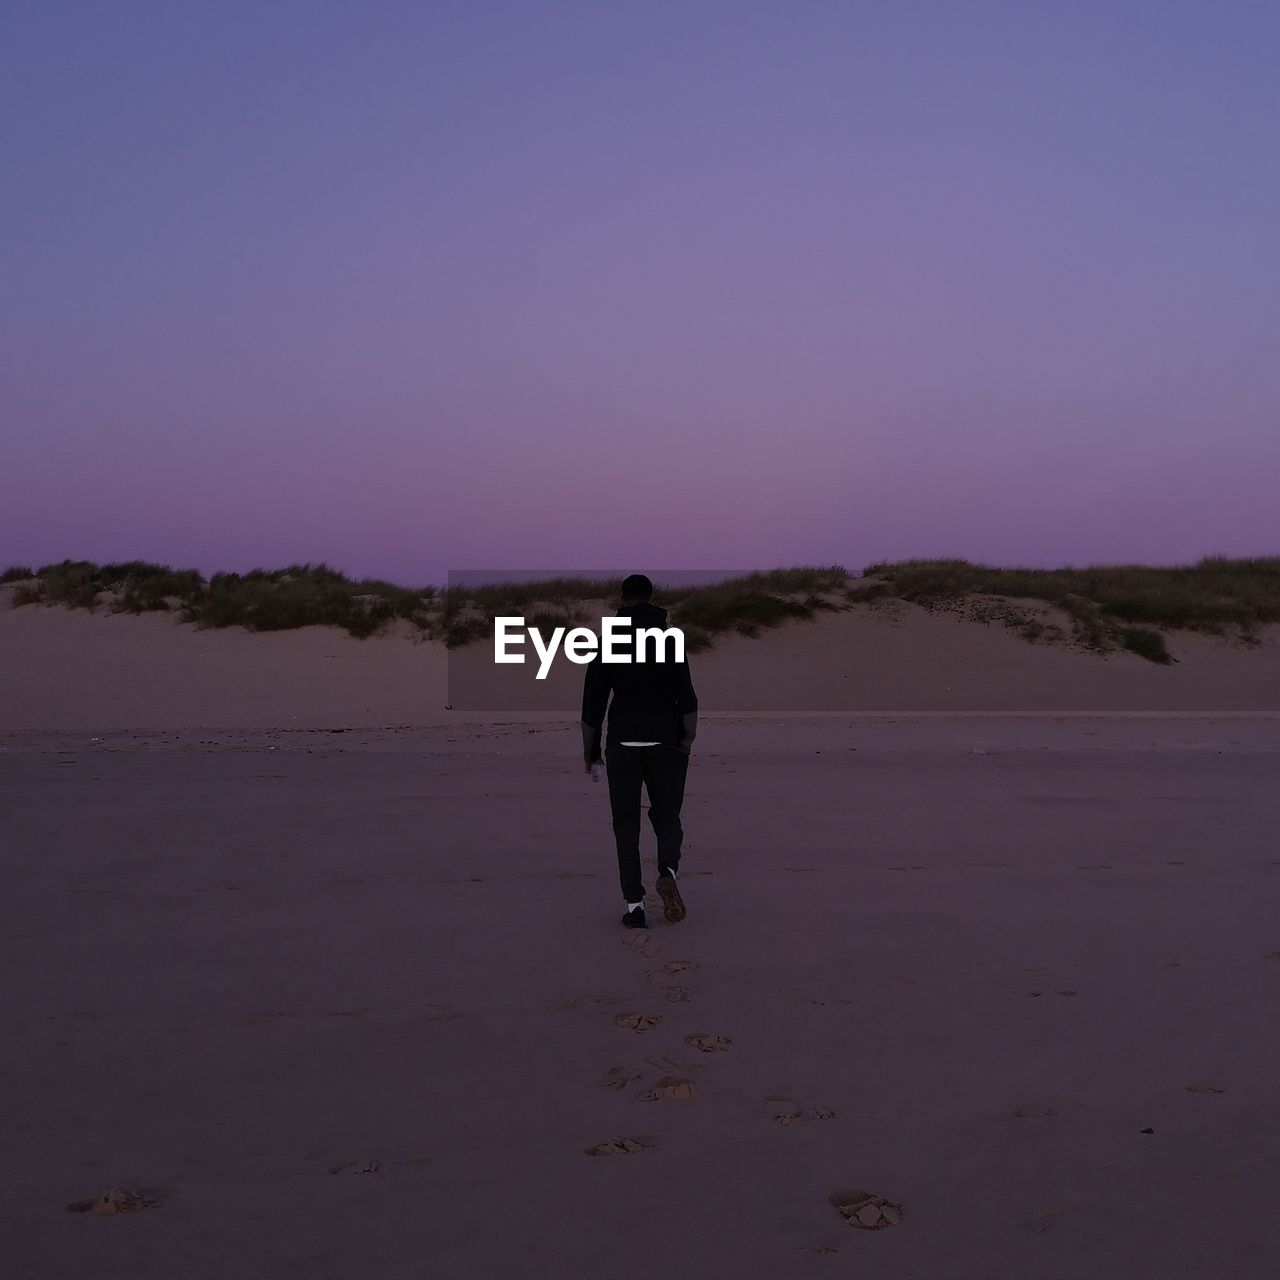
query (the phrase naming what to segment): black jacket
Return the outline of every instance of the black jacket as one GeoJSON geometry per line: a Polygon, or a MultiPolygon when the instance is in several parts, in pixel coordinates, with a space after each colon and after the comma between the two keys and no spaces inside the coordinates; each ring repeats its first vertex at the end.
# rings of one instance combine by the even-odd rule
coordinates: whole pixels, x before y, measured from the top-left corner
{"type": "MultiPolygon", "coordinates": [[[[608,706],[607,746],[629,741],[658,742],[687,751],[695,735],[698,703],[687,662],[655,661],[654,643],[645,644],[645,662],[604,663],[598,653],[586,667],[581,717],[584,757],[589,762],[600,760],[602,728],[608,706]]],[[[634,627],[667,627],[667,611],[647,603],[623,606],[618,615],[632,618],[634,627]]]]}

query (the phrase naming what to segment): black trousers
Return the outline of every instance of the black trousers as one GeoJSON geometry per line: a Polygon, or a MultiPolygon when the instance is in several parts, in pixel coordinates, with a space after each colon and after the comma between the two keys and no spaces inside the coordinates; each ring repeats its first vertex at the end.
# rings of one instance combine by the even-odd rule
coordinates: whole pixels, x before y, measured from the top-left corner
{"type": "Polygon", "coordinates": [[[605,751],[607,776],[621,887],[626,902],[639,902],[644,894],[639,844],[641,831],[641,790],[643,785],[649,796],[649,819],[656,836],[659,868],[678,869],[683,835],[680,813],[683,800],[689,755],[673,746],[657,745],[649,747],[608,746],[605,751]]]}

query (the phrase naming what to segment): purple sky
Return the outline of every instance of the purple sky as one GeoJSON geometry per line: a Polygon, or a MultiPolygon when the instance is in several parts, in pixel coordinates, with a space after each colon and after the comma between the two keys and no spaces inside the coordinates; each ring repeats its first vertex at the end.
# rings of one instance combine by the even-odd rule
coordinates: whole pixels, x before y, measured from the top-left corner
{"type": "Polygon", "coordinates": [[[0,117],[5,195],[0,204],[0,563],[138,557],[209,571],[312,561],[405,582],[443,581],[449,567],[768,566],[947,554],[998,563],[1179,562],[1204,554],[1280,552],[1280,77],[1280,6],[1265,0],[947,3],[425,1],[352,3],[11,0],[0,9],[0,117]]]}

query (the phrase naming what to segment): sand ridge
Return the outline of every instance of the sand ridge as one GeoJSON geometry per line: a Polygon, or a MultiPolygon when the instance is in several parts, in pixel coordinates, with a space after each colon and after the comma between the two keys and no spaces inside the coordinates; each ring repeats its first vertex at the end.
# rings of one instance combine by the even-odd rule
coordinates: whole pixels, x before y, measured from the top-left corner
{"type": "MultiPolygon", "coordinates": [[[[200,630],[169,615],[114,615],[38,605],[0,609],[0,732],[245,731],[447,727],[518,717],[577,719],[583,669],[563,662],[539,683],[523,667],[494,665],[491,648],[482,643],[448,651],[399,621],[385,634],[360,641],[333,626],[251,634],[242,628],[200,630]],[[451,692],[450,673],[467,698],[451,692]]],[[[1177,664],[1161,667],[1130,653],[1095,655],[1067,647],[1030,643],[1001,627],[905,604],[893,611],[850,612],[786,624],[755,639],[732,635],[690,660],[701,703],[719,714],[1016,713],[1280,713],[1280,627],[1263,628],[1261,644],[1250,648],[1204,635],[1179,631],[1168,639],[1177,664]]],[[[0,605],[13,587],[0,586],[0,605]]]]}

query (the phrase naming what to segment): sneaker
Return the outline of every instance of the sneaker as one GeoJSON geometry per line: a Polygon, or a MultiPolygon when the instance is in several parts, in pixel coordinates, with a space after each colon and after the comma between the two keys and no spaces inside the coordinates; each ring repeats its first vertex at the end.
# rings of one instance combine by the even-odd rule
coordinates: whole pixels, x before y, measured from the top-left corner
{"type": "Polygon", "coordinates": [[[645,929],[647,926],[643,905],[625,913],[622,919],[622,923],[629,928],[636,928],[645,929]]]}
{"type": "Polygon", "coordinates": [[[687,913],[675,877],[669,874],[661,874],[656,881],[656,887],[663,903],[665,919],[669,922],[674,923],[683,919],[687,913]]]}

